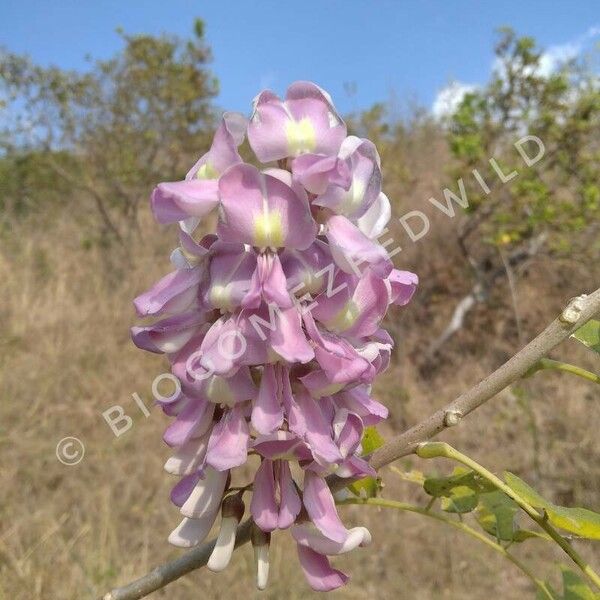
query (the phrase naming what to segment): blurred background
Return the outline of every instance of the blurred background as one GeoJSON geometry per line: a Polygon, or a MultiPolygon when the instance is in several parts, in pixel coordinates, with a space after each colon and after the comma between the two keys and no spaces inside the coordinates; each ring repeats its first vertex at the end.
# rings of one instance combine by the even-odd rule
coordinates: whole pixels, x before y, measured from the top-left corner
{"type": "MultiPolygon", "coordinates": [[[[600,97],[598,52],[600,17],[597,2],[424,2],[308,1],[297,5],[278,2],[100,2],[0,0],[0,511],[0,600],[63,600],[94,598],[180,553],[165,542],[179,515],[167,499],[172,480],[161,469],[168,452],[160,437],[168,419],[151,406],[151,383],[167,364],[134,348],[128,334],[134,319],[132,299],[170,269],[168,255],[176,243],[176,231],[153,222],[147,200],[157,182],[179,179],[207,148],[222,109],[249,112],[251,99],[266,86],[281,94],[295,79],[311,79],[329,91],[352,132],[374,140],[382,157],[385,190],[393,205],[391,233],[402,250],[395,258],[396,266],[417,272],[422,283],[410,306],[390,312],[386,322],[397,343],[392,364],[375,388],[392,415],[381,431],[386,438],[423,418],[500,365],[553,318],[569,298],[597,287],[600,280],[600,97]],[[85,443],[85,456],[77,466],[63,466],[55,456],[56,443],[67,435],[85,443]],[[546,145],[543,158],[528,168],[513,143],[529,132],[546,145]],[[429,218],[430,232],[414,243],[397,219],[415,209],[429,218]],[[470,204],[450,218],[428,200],[444,201],[444,188],[458,194],[460,177],[470,204]],[[101,414],[118,403],[134,423],[129,431],[116,439],[101,414]],[[505,184],[488,160],[493,158],[503,173],[518,172],[505,184]],[[134,392],[151,410],[147,418],[135,403],[134,392]],[[474,177],[473,168],[487,182],[488,194],[474,177]]],[[[598,387],[560,373],[529,378],[510,387],[444,438],[494,471],[515,471],[556,503],[600,509],[600,416],[598,387]]],[[[353,580],[334,597],[424,600],[534,597],[532,586],[512,565],[452,529],[415,515],[346,506],[342,510],[348,523],[368,525],[374,535],[372,548],[334,560],[353,580]]],[[[254,597],[252,549],[243,548],[223,575],[197,571],[150,597],[173,599],[254,597]]],[[[274,540],[270,586],[260,598],[311,598],[286,535],[274,540]]],[[[540,577],[558,581],[558,553],[533,540],[514,550],[540,577]]],[[[386,468],[382,496],[426,504],[423,490],[386,468]]],[[[552,354],[598,372],[598,359],[569,340],[552,354]]],[[[423,465],[407,457],[397,467],[449,473],[449,464],[423,465]]],[[[581,540],[576,546],[600,568],[600,552],[581,540]]]]}

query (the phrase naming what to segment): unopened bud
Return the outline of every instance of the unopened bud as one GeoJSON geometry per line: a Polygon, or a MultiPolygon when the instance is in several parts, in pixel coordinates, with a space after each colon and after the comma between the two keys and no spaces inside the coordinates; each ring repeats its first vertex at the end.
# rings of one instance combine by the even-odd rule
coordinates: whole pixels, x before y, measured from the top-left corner
{"type": "Polygon", "coordinates": [[[222,518],[220,530],[212,553],[207,564],[208,569],[214,572],[218,572],[224,570],[230,562],[234,549],[237,530],[237,527],[244,514],[244,504],[241,498],[240,493],[228,496],[223,500],[222,507],[222,518]]]}
{"type": "Polygon", "coordinates": [[[251,541],[253,546],[256,566],[257,570],[256,583],[258,590],[264,590],[267,586],[269,570],[269,549],[271,534],[263,531],[253,522],[251,533],[251,541]]]}
{"type": "Polygon", "coordinates": [[[239,523],[242,519],[245,510],[245,506],[240,493],[235,493],[237,494],[230,495],[225,498],[222,503],[222,518],[234,517],[239,523]]]}

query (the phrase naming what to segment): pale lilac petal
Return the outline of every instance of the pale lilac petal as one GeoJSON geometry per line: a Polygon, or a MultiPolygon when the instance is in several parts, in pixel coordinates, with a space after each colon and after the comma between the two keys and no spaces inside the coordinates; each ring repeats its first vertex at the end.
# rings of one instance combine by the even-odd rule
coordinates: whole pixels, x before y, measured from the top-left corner
{"type": "Polygon", "coordinates": [[[181,513],[188,518],[208,518],[214,521],[218,513],[228,477],[228,471],[217,471],[208,466],[204,471],[204,477],[197,482],[191,493],[181,508],[181,513]]]}
{"type": "Polygon", "coordinates": [[[258,394],[253,404],[251,422],[256,431],[261,434],[269,434],[278,429],[283,422],[283,410],[279,396],[279,393],[273,365],[265,365],[258,394]]]}
{"type": "Polygon", "coordinates": [[[190,312],[181,315],[173,316],[157,322],[152,325],[143,327],[132,327],[131,332],[132,339],[136,346],[142,349],[157,353],[173,353],[179,351],[193,336],[206,321],[206,315],[200,312],[190,312]]]}
{"type": "Polygon", "coordinates": [[[328,560],[324,555],[320,554],[305,546],[298,544],[297,549],[301,566],[305,576],[311,588],[316,591],[326,592],[339,588],[346,584],[349,578],[347,575],[340,571],[332,568],[328,560]]]}
{"type": "Polygon", "coordinates": [[[330,244],[330,248],[337,265],[346,272],[357,274],[369,265],[375,274],[383,278],[388,276],[392,270],[393,265],[385,249],[381,246],[368,238],[354,225],[345,217],[338,215],[334,215],[327,220],[326,236],[330,244]]]}
{"type": "Polygon", "coordinates": [[[191,439],[177,449],[177,450],[166,462],[164,466],[164,470],[171,474],[180,476],[189,475],[199,469],[203,463],[206,452],[208,437],[209,436],[205,435],[200,438],[195,438],[191,439]]]}
{"type": "Polygon", "coordinates": [[[279,311],[276,330],[269,334],[271,346],[274,351],[285,360],[291,363],[299,362],[304,363],[309,362],[315,355],[311,346],[307,340],[302,328],[302,322],[300,314],[297,308],[293,307],[290,309],[279,311]]]}
{"type": "Polygon", "coordinates": [[[291,534],[298,544],[311,549],[319,554],[331,556],[343,554],[351,551],[357,548],[366,546],[371,543],[371,533],[364,527],[356,527],[349,530],[348,536],[344,543],[335,542],[326,537],[317,529],[311,524],[306,522],[300,524],[294,525],[291,530],[291,534]]]}
{"type": "Polygon", "coordinates": [[[242,244],[225,244],[218,241],[211,249],[211,254],[209,270],[209,275],[200,287],[199,294],[204,306],[225,311],[231,311],[240,306],[251,287],[251,282],[256,266],[256,254],[252,251],[246,251],[242,244]]]}
{"type": "Polygon", "coordinates": [[[335,474],[339,477],[344,478],[363,478],[368,476],[372,477],[376,477],[377,474],[374,468],[364,459],[355,455],[347,457],[344,461],[340,463],[339,467],[335,470],[335,474]]]}
{"type": "Polygon", "coordinates": [[[276,95],[269,91],[262,92],[255,100],[254,109],[248,129],[249,143],[257,156],[263,163],[309,152],[330,155],[336,155],[346,134],[346,127],[335,110],[328,94],[313,83],[305,82],[296,82],[288,88],[285,102],[281,101],[276,95]]]}
{"type": "Polygon", "coordinates": [[[206,458],[205,462],[221,472],[243,464],[247,458],[248,443],[250,438],[248,425],[241,405],[237,405],[227,411],[214,428],[208,443],[206,458]]]}
{"type": "Polygon", "coordinates": [[[162,224],[174,223],[192,217],[201,218],[205,216],[218,205],[218,188],[216,180],[195,180],[188,181],[165,182],[158,185],[152,193],[151,200],[152,209],[157,221],[162,224]]]}
{"type": "Polygon", "coordinates": [[[220,125],[217,129],[210,149],[190,170],[186,176],[186,180],[197,179],[216,179],[229,167],[242,161],[237,149],[242,143],[244,139],[247,125],[247,120],[242,114],[233,112],[225,112],[220,125]]]}
{"type": "Polygon", "coordinates": [[[305,154],[295,159],[292,164],[292,171],[296,179],[301,182],[308,191],[313,194],[323,194],[329,185],[339,186],[339,189],[346,190],[351,186],[351,174],[347,163],[335,156],[320,155],[314,154],[305,154]]]}
{"type": "Polygon", "coordinates": [[[335,436],[335,440],[343,457],[347,457],[355,452],[361,442],[363,431],[363,423],[359,416],[344,409],[336,411],[333,423],[333,427],[335,436]]]}
{"type": "Polygon", "coordinates": [[[200,268],[173,271],[158,281],[152,288],[135,299],[134,304],[139,317],[159,315],[169,313],[179,312],[198,305],[198,288],[202,275],[200,268]]]}
{"type": "Polygon", "coordinates": [[[301,508],[301,501],[299,496],[291,474],[289,463],[283,459],[277,462],[279,473],[280,504],[278,520],[278,529],[285,529],[291,526],[300,512],[301,508]]]}
{"type": "Polygon", "coordinates": [[[391,301],[395,304],[401,306],[408,304],[415,292],[419,282],[418,276],[412,272],[393,269],[388,278],[391,285],[391,301]]]}
{"type": "Polygon", "coordinates": [[[248,292],[243,299],[242,304],[243,308],[258,308],[263,301],[281,308],[289,308],[294,305],[292,299],[287,289],[287,280],[282,268],[278,254],[258,254],[256,268],[252,276],[248,292]]]}
{"type": "Polygon", "coordinates": [[[374,425],[387,418],[389,410],[384,405],[371,398],[367,386],[360,385],[336,394],[333,398],[337,405],[357,414],[360,416],[365,426],[374,425]]]}
{"type": "Polygon", "coordinates": [[[282,267],[286,278],[289,290],[299,298],[307,294],[315,296],[322,291],[327,281],[328,269],[333,261],[331,254],[326,243],[317,239],[307,250],[284,250],[281,256],[282,267]]]}
{"type": "Polygon", "coordinates": [[[171,491],[170,496],[171,501],[178,507],[182,507],[194,489],[196,485],[201,478],[201,472],[195,472],[181,478],[171,491]]]}
{"type": "Polygon", "coordinates": [[[349,185],[344,188],[337,185],[330,185],[313,203],[330,209],[339,214],[345,215],[350,219],[355,220],[365,214],[377,199],[381,191],[381,172],[379,166],[379,156],[375,147],[371,141],[349,136],[342,144],[339,155],[341,160],[345,159],[350,175],[349,185]]]}
{"type": "Polygon", "coordinates": [[[164,441],[171,447],[180,446],[186,442],[193,436],[200,436],[211,426],[215,405],[199,398],[192,398],[166,430],[163,436],[164,441]]]}
{"type": "Polygon", "coordinates": [[[279,509],[277,505],[276,498],[275,483],[273,469],[273,461],[264,459],[258,469],[254,478],[252,499],[250,507],[251,514],[254,521],[259,528],[264,531],[272,531],[277,529],[279,509]]]}
{"type": "Polygon", "coordinates": [[[270,91],[265,91],[258,95],[254,102],[254,110],[248,128],[248,140],[255,154],[261,162],[270,162],[288,156],[289,149],[286,131],[286,125],[290,119],[285,107],[280,99],[270,91]]]}
{"type": "Polygon", "coordinates": [[[334,499],[326,482],[323,478],[310,471],[305,471],[303,497],[304,505],[311,520],[321,533],[331,540],[342,543],[347,539],[349,533],[341,521],[336,511],[334,499]]]}
{"type": "Polygon", "coordinates": [[[280,430],[268,435],[259,435],[251,444],[251,448],[264,457],[272,460],[279,459],[303,461],[313,459],[310,450],[302,439],[292,432],[280,430]]]}
{"type": "Polygon", "coordinates": [[[304,437],[309,446],[316,461],[322,465],[329,465],[334,464],[339,461],[342,457],[338,448],[333,440],[333,433],[330,422],[328,423],[320,407],[320,402],[314,399],[306,391],[301,391],[295,395],[296,402],[301,412],[305,425],[304,437]]]}
{"type": "Polygon", "coordinates": [[[219,180],[219,190],[221,201],[221,212],[218,230],[219,237],[224,241],[232,243],[243,243],[259,247],[283,247],[305,249],[312,243],[316,236],[317,226],[311,215],[307,199],[297,195],[296,191],[277,178],[263,173],[251,165],[241,164],[230,168],[219,180]]]}
{"type": "Polygon", "coordinates": [[[377,198],[364,214],[358,218],[356,223],[361,232],[367,237],[371,239],[379,238],[383,233],[391,217],[391,206],[388,198],[382,191],[377,198]]]}

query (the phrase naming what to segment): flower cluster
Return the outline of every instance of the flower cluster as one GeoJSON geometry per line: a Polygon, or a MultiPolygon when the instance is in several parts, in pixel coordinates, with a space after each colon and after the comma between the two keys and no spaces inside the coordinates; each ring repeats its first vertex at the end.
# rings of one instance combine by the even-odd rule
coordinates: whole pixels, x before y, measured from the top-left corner
{"type": "Polygon", "coordinates": [[[222,511],[220,534],[207,567],[216,571],[226,568],[233,551],[236,528],[244,513],[243,494],[253,494],[250,505],[259,589],[267,585],[269,536],[275,529],[289,529],[296,542],[300,563],[313,590],[327,591],[345,584],[348,576],[331,567],[328,558],[367,544],[371,536],[365,527],[346,528],[339,517],[325,478],[330,472],[347,479],[374,474],[361,455],[362,429],[386,418],[388,410],[370,396],[371,382],[388,364],[393,342],[380,324],[390,304],[406,305],[418,285],[415,274],[394,269],[388,253],[378,241],[390,217],[390,203],[381,190],[380,159],[371,141],[349,135],[328,94],[312,83],[298,82],[289,87],[284,101],[268,90],[256,97],[249,121],[239,114],[225,113],[209,151],[191,168],[184,181],[160,183],[151,194],[152,209],[159,224],[180,224],[180,245],[170,258],[176,268],[134,301],[139,317],[162,317],[151,325],[132,328],[134,344],[143,349],[167,355],[180,387],[179,395],[160,404],[166,414],[175,418],[164,434],[164,441],[175,450],[164,469],[181,478],[170,494],[184,518],[168,539],[177,546],[190,547],[202,542],[222,511]],[[261,460],[251,485],[231,487],[231,470],[245,464],[250,454],[261,460]],[[260,169],[243,161],[238,150],[246,137],[258,161],[269,164],[260,169]],[[213,212],[218,216],[217,233],[199,236],[199,222],[213,212]]]}

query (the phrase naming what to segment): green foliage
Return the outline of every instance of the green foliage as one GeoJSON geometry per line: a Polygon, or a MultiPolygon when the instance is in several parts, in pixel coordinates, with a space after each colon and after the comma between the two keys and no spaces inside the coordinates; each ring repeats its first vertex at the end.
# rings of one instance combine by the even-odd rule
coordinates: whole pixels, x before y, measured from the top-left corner
{"type": "MultiPolygon", "coordinates": [[[[366,477],[346,486],[356,496],[363,498],[371,498],[377,496],[381,488],[381,479],[373,477],[366,477]]],[[[361,442],[363,455],[369,455],[384,444],[385,440],[377,430],[375,426],[370,426],[365,428],[361,442]]]]}
{"type": "Polygon", "coordinates": [[[593,319],[590,320],[576,331],[572,336],[589,348],[599,353],[600,353],[600,321],[593,319]]]}
{"type": "MultiPolygon", "coordinates": [[[[571,61],[552,73],[545,72],[541,62],[542,52],[531,37],[518,37],[511,29],[503,28],[495,49],[496,57],[494,75],[486,86],[465,95],[449,122],[449,146],[456,160],[453,176],[463,178],[467,187],[469,205],[467,212],[473,220],[465,229],[464,241],[476,230],[487,243],[516,251],[543,234],[549,249],[557,255],[577,251],[598,251],[598,243],[591,226],[600,219],[600,156],[596,142],[600,137],[600,91],[595,74],[584,65],[571,61]],[[546,150],[541,160],[528,167],[513,144],[526,134],[533,134],[542,140],[546,150]],[[506,174],[516,169],[518,176],[503,184],[488,160],[494,158],[506,174]],[[493,192],[488,195],[470,174],[475,167],[493,192]]],[[[528,142],[522,147],[530,156],[535,154],[534,142],[528,142]]]]}
{"type": "MultiPolygon", "coordinates": [[[[123,44],[123,49],[110,59],[91,62],[88,72],[83,73],[36,65],[26,57],[5,52],[0,53],[0,90],[7,126],[0,136],[1,149],[9,161],[21,156],[33,156],[37,158],[24,173],[13,171],[14,187],[21,188],[37,173],[50,170],[72,191],[82,192],[90,198],[101,216],[104,228],[119,238],[136,228],[139,203],[145,202],[149,191],[156,181],[180,178],[207,145],[215,121],[211,102],[218,90],[217,80],[207,68],[211,53],[204,40],[204,28],[201,21],[196,21],[193,38],[186,40],[170,36],[132,35],[119,31],[123,44]],[[57,151],[70,154],[69,161],[57,160],[57,151]],[[120,230],[116,223],[124,218],[127,226],[120,230]]],[[[33,193],[42,199],[44,187],[36,185],[33,193]]]]}
{"type": "Polygon", "coordinates": [[[549,521],[555,526],[584,538],[600,540],[600,514],[584,508],[573,508],[558,506],[546,500],[522,480],[510,472],[505,472],[505,480],[509,487],[528,503],[535,508],[543,509],[549,521]]]}
{"type": "Polygon", "coordinates": [[[481,496],[477,512],[477,520],[480,526],[488,533],[500,541],[519,541],[515,538],[515,534],[519,531],[515,525],[515,517],[519,509],[518,505],[501,491],[495,491],[481,496]]]}
{"type": "MultiPolygon", "coordinates": [[[[552,596],[553,600],[599,600],[600,594],[594,593],[578,575],[566,567],[561,566],[562,574],[563,593],[560,594],[554,590],[550,583],[546,585],[552,596]]],[[[547,596],[540,591],[537,596],[537,600],[547,600],[547,596]]]]}

